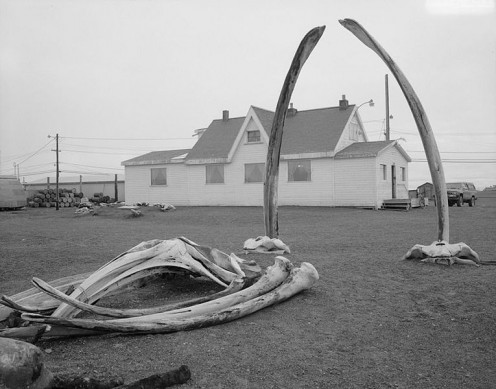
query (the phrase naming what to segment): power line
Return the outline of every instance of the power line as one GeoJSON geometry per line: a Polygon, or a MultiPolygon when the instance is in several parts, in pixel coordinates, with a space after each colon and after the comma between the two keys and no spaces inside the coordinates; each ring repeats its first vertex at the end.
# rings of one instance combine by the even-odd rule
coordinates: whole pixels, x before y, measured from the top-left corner
{"type": "Polygon", "coordinates": [[[42,147],[36,151],[28,157],[22,161],[16,164],[19,165],[23,163],[31,158],[35,155],[37,154],[43,149],[50,144],[53,140],[54,139],[50,139],[48,143],[47,143],[42,147]]]}
{"type": "MultiPolygon", "coordinates": [[[[440,151],[441,154],[496,154],[496,151],[464,151],[460,152],[454,151],[440,151]]],[[[408,150],[408,152],[419,152],[423,153],[426,151],[412,150],[408,150]]]]}
{"type": "Polygon", "coordinates": [[[136,153],[128,152],[121,152],[123,153],[115,152],[110,152],[88,151],[78,150],[66,149],[64,150],[59,150],[62,152],[68,152],[79,153],[94,154],[98,154],[117,155],[133,155],[136,153]]]}
{"type": "Polygon", "coordinates": [[[99,140],[120,141],[156,141],[169,140],[167,141],[174,140],[192,140],[192,137],[186,138],[108,138],[86,137],[62,137],[61,138],[65,139],[69,139],[90,140],[99,140]]]}
{"type": "Polygon", "coordinates": [[[66,146],[71,146],[83,148],[99,149],[116,150],[125,150],[134,151],[138,150],[143,151],[150,151],[150,148],[146,148],[146,149],[134,147],[130,148],[122,148],[98,146],[82,145],[68,143],[64,142],[65,147],[66,146]]]}
{"type": "MultiPolygon", "coordinates": [[[[460,160],[454,159],[444,159],[443,158],[442,163],[453,163],[474,164],[478,164],[476,163],[483,164],[496,164],[496,159],[488,159],[486,160],[482,159],[478,160],[478,159],[463,160],[459,159],[460,160]]],[[[413,159],[412,162],[427,162],[427,159],[413,159]]]]}
{"type": "Polygon", "coordinates": [[[79,166],[84,167],[97,168],[101,169],[116,170],[124,170],[124,168],[114,168],[106,167],[96,166],[88,165],[78,164],[62,162],[62,164],[66,165],[79,166]]]}

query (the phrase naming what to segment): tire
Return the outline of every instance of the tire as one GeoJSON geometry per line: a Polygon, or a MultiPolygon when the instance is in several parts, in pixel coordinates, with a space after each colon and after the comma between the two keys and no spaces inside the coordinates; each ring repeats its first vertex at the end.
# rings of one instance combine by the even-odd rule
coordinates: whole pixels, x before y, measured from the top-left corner
{"type": "Polygon", "coordinates": [[[460,195],[457,202],[457,206],[460,207],[463,205],[463,196],[460,195]]]}
{"type": "Polygon", "coordinates": [[[475,198],[473,197],[472,196],[469,202],[469,206],[471,207],[475,206],[475,198]]]}

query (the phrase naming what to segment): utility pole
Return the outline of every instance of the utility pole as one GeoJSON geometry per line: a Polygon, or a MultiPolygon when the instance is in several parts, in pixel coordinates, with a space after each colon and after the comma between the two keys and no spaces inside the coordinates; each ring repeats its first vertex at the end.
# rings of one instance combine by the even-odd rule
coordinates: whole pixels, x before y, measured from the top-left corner
{"type": "Polygon", "coordinates": [[[388,141],[390,140],[390,136],[389,113],[389,97],[388,78],[388,74],[386,74],[385,77],[385,87],[386,107],[386,127],[385,132],[386,140],[388,141]]]}
{"type": "Polygon", "coordinates": [[[56,209],[58,212],[59,208],[59,136],[57,132],[56,137],[56,209]]]}

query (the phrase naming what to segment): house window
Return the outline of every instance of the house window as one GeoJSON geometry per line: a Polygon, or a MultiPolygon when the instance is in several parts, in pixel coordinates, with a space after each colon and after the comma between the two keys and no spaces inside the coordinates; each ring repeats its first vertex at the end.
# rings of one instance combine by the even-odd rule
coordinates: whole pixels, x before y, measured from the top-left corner
{"type": "Polygon", "coordinates": [[[167,169],[165,168],[152,168],[151,171],[151,186],[167,185],[167,169]]]}
{"type": "Polygon", "coordinates": [[[381,166],[382,174],[382,178],[383,180],[387,180],[387,166],[384,164],[379,165],[381,166]]]}
{"type": "Polygon", "coordinates": [[[206,183],[209,184],[213,184],[224,183],[224,165],[220,164],[215,164],[217,165],[206,165],[206,183]]]}
{"type": "Polygon", "coordinates": [[[288,182],[301,181],[311,181],[311,160],[300,160],[298,161],[288,161],[288,182]]]}
{"type": "Polygon", "coordinates": [[[245,183],[263,182],[264,181],[265,171],[265,164],[263,163],[253,163],[249,164],[245,164],[245,183]]]}
{"type": "Polygon", "coordinates": [[[247,142],[249,143],[253,143],[260,142],[260,131],[256,130],[252,131],[247,131],[247,142]]]}
{"type": "Polygon", "coordinates": [[[401,175],[402,181],[406,181],[406,169],[405,167],[401,167],[401,175]]]}

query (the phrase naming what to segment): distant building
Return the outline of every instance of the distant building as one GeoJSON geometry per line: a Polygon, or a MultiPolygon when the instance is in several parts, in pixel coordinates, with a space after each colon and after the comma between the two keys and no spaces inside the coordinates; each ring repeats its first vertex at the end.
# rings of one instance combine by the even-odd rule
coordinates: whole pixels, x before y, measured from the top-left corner
{"type": "Polygon", "coordinates": [[[425,198],[430,199],[428,200],[433,200],[435,196],[434,189],[434,187],[432,183],[427,182],[417,187],[417,191],[419,195],[421,195],[425,198]]]}
{"type": "MultiPolygon", "coordinates": [[[[124,175],[84,175],[69,177],[59,177],[59,188],[63,189],[74,190],[78,193],[82,193],[86,197],[91,198],[98,193],[103,193],[104,196],[108,196],[119,201],[125,201],[125,190],[124,175]],[[117,190],[117,197],[116,194],[116,188],[117,190]]],[[[56,189],[56,179],[52,177],[47,177],[47,178],[23,184],[26,191],[36,191],[46,189],[56,189]]]]}
{"type": "MultiPolygon", "coordinates": [[[[284,129],[279,170],[278,205],[323,206],[350,206],[379,208],[385,199],[398,198],[408,199],[408,163],[411,159],[397,141],[385,141],[369,142],[355,104],[350,106],[344,96],[337,107],[299,111],[292,107],[288,110],[284,129]]],[[[265,165],[274,112],[252,106],[245,117],[229,118],[229,112],[224,110],[222,119],[213,120],[191,150],[170,150],[153,152],[122,162],[125,169],[127,203],[145,202],[154,203],[165,202],[181,206],[262,206],[265,165]]]]}

